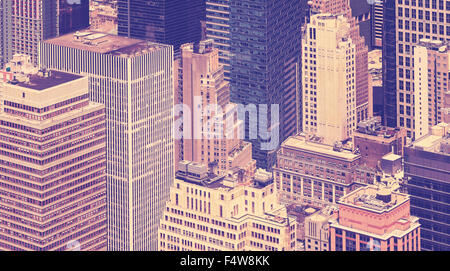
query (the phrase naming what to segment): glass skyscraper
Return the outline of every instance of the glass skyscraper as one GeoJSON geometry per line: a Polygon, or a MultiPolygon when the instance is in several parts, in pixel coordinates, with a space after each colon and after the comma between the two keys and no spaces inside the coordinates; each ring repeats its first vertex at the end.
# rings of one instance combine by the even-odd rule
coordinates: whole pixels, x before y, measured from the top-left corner
{"type": "MultiPolygon", "coordinates": [[[[274,123],[273,129],[279,129],[279,142],[283,141],[287,136],[295,134],[299,129],[299,123],[298,119],[301,112],[299,105],[299,81],[301,45],[302,6],[304,1],[246,0],[230,0],[230,67],[231,101],[242,105],[254,104],[260,109],[259,105],[268,105],[268,115],[258,114],[259,123],[267,123],[260,130],[266,131],[271,122],[271,104],[279,104],[279,121],[278,126],[274,123]]],[[[257,167],[270,168],[274,164],[275,150],[261,150],[261,136],[256,139],[249,138],[249,121],[245,120],[246,139],[253,143],[253,158],[257,160],[257,167]]]]}
{"type": "Polygon", "coordinates": [[[61,35],[89,27],[89,0],[70,1],[66,0],[59,0],[59,25],[58,23],[59,31],[59,35],[61,35]]]}
{"type": "Polygon", "coordinates": [[[179,52],[179,47],[183,44],[191,42],[200,41],[201,37],[201,20],[204,20],[205,14],[205,0],[118,0],[118,35],[146,40],[166,44],[173,45],[175,52],[179,52]]]}

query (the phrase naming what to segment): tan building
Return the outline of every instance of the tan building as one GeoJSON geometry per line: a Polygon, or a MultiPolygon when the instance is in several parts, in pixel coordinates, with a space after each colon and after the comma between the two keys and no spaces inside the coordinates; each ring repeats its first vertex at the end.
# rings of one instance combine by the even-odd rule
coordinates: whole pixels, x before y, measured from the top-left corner
{"type": "Polygon", "coordinates": [[[337,207],[328,206],[323,209],[314,213],[309,216],[305,218],[305,251],[330,251],[329,236],[329,219],[334,216],[337,216],[337,207]]]}
{"type": "Polygon", "coordinates": [[[246,177],[251,177],[256,167],[256,161],[252,159],[252,145],[242,140],[240,135],[243,121],[238,119],[237,105],[230,102],[230,83],[224,80],[224,67],[219,62],[219,50],[214,48],[212,39],[193,44],[186,44],[181,47],[182,55],[179,71],[178,93],[176,95],[178,102],[186,106],[187,111],[183,111],[182,120],[183,137],[180,147],[180,160],[186,160],[201,163],[213,167],[215,174],[221,174],[231,169],[244,169],[246,177]],[[197,119],[196,109],[200,109],[197,114],[202,114],[201,119],[197,119]]]}
{"type": "MultiPolygon", "coordinates": [[[[358,23],[358,18],[352,16],[352,12],[349,0],[312,0],[311,7],[313,13],[326,13],[338,16],[338,15],[342,15],[346,18],[349,25],[349,30],[347,38],[351,39],[355,47],[354,55],[354,59],[352,59],[352,65],[355,65],[354,73],[352,81],[354,84],[356,111],[355,115],[357,123],[372,116],[372,110],[370,104],[369,78],[368,75],[368,48],[364,38],[360,34],[360,29],[359,22],[364,22],[363,17],[358,23]]],[[[367,19],[368,14],[363,16],[367,19]]]]}
{"type": "Polygon", "coordinates": [[[344,16],[336,16],[328,14],[313,15],[304,33],[302,41],[303,53],[302,57],[303,61],[302,71],[303,77],[303,131],[309,134],[313,134],[324,139],[325,143],[330,144],[350,138],[357,122],[356,97],[355,64],[356,48],[350,37],[350,25],[344,16]]]}
{"type": "Polygon", "coordinates": [[[107,235],[106,204],[106,141],[105,106],[89,101],[88,78],[56,71],[41,71],[36,74],[15,74],[16,79],[0,85],[0,250],[31,250],[36,251],[59,250],[106,250],[107,235]]]}
{"type": "MultiPolygon", "coordinates": [[[[414,124],[415,138],[418,139],[428,134],[431,127],[439,123],[450,120],[450,109],[446,103],[446,97],[450,90],[448,83],[450,71],[450,49],[447,43],[436,40],[422,39],[414,48],[414,106],[414,124]]],[[[409,105],[399,105],[400,114],[404,114],[406,109],[406,115],[411,114],[412,107],[409,105]]]]}
{"type": "Polygon", "coordinates": [[[358,188],[374,182],[376,170],[361,166],[361,155],[345,149],[338,145],[333,146],[321,143],[314,140],[316,138],[310,138],[300,135],[289,137],[281,146],[277,154],[277,165],[273,168],[275,185],[280,202],[288,204],[306,205],[311,205],[320,208],[337,202],[341,197],[358,188]]]}
{"type": "Polygon", "coordinates": [[[375,250],[388,251],[416,251],[420,250],[420,229],[419,218],[410,215],[410,200],[409,195],[397,192],[394,192],[390,189],[374,186],[367,186],[357,190],[340,199],[338,206],[339,207],[338,218],[331,221],[330,228],[330,246],[332,251],[371,251],[375,250]]]}
{"type": "Polygon", "coordinates": [[[272,174],[262,170],[257,171],[252,181],[246,182],[229,174],[225,175],[209,174],[207,166],[193,162],[181,161],[179,167],[175,181],[170,193],[170,198],[160,224],[158,238],[158,250],[182,251],[187,250],[205,251],[228,250],[283,251],[294,250],[296,246],[296,221],[294,217],[288,215],[285,207],[278,204],[273,183],[272,174]]]}

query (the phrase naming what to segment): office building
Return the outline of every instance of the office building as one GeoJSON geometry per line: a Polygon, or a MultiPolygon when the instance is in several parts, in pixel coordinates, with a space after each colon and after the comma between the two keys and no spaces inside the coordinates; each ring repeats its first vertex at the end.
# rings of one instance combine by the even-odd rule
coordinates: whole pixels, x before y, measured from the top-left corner
{"type": "Polygon", "coordinates": [[[361,163],[361,155],[345,149],[340,145],[331,146],[319,142],[314,138],[308,138],[301,135],[289,137],[282,145],[277,154],[277,165],[273,168],[275,187],[281,203],[288,204],[296,204],[301,205],[308,204],[320,208],[337,202],[341,197],[362,186],[369,184],[373,184],[375,177],[375,169],[364,167],[361,163]]]}
{"type": "Polygon", "coordinates": [[[409,195],[374,186],[366,186],[352,192],[339,200],[338,205],[339,210],[337,219],[330,219],[330,246],[332,251],[419,251],[421,246],[420,241],[421,230],[418,218],[410,215],[410,200],[409,195]]]}
{"type": "Polygon", "coordinates": [[[174,179],[173,119],[172,115],[173,101],[173,55],[172,46],[101,33],[84,31],[66,35],[43,42],[40,47],[40,62],[43,67],[89,76],[89,88],[91,100],[104,104],[106,108],[107,143],[108,231],[108,250],[156,250],[157,246],[156,240],[157,226],[169,194],[169,188],[174,179]]]}
{"type": "Polygon", "coordinates": [[[256,171],[254,179],[249,182],[244,182],[233,175],[217,175],[209,173],[206,165],[199,164],[187,161],[181,161],[179,167],[175,181],[171,189],[170,196],[158,232],[158,250],[171,251],[183,251],[187,250],[206,251],[263,251],[290,251],[295,249],[296,243],[296,223],[295,218],[288,215],[284,206],[277,204],[276,195],[274,190],[272,174],[262,170],[256,171]]]}
{"type": "Polygon", "coordinates": [[[448,202],[450,187],[450,152],[449,125],[442,123],[433,127],[429,134],[417,140],[405,148],[405,175],[407,178],[407,189],[411,199],[411,214],[420,218],[421,230],[421,238],[422,250],[446,251],[450,251],[450,239],[449,235],[450,227],[450,208],[448,202]]]}
{"type": "Polygon", "coordinates": [[[383,53],[385,64],[384,77],[385,97],[385,113],[386,125],[393,127],[399,126],[407,129],[407,136],[412,139],[420,138],[415,133],[416,126],[414,118],[415,106],[414,84],[415,80],[414,75],[414,48],[423,38],[431,40],[440,40],[445,41],[449,39],[450,33],[450,14],[448,11],[450,8],[450,2],[441,0],[399,1],[392,0],[385,2],[384,19],[385,40],[383,53]],[[401,111],[402,106],[405,110],[401,111]],[[406,110],[409,106],[410,110],[406,110]]]}
{"type": "Polygon", "coordinates": [[[38,62],[38,45],[40,41],[55,37],[58,33],[58,5],[57,1],[51,0],[40,0],[36,1],[26,0],[12,0],[12,16],[12,46],[13,54],[25,54],[31,56],[32,63],[36,65],[38,62]]]}
{"type": "Polygon", "coordinates": [[[349,32],[347,38],[350,38],[355,46],[354,59],[351,65],[355,65],[354,78],[351,82],[355,84],[356,122],[357,123],[372,116],[372,112],[370,106],[370,96],[368,72],[368,47],[366,44],[364,31],[360,27],[359,22],[363,23],[369,15],[364,12],[364,7],[367,7],[366,3],[360,3],[360,1],[351,2],[347,0],[328,0],[320,1],[316,0],[312,2],[311,13],[327,13],[338,16],[338,15],[342,15],[346,18],[349,25],[349,32]],[[363,14],[358,17],[353,17],[351,5],[352,7],[359,6],[362,8],[355,9],[355,14],[363,14]]]}
{"type": "Polygon", "coordinates": [[[11,1],[1,1],[0,4],[0,69],[2,69],[4,65],[11,59],[12,55],[12,46],[11,41],[12,27],[11,18],[12,20],[11,14],[12,10],[11,1]]]}
{"type": "Polygon", "coordinates": [[[106,211],[106,147],[105,106],[89,101],[88,78],[62,72],[42,70],[35,74],[15,73],[15,80],[0,84],[0,178],[1,210],[0,231],[0,250],[46,251],[51,250],[106,250],[107,232],[106,211]]]}
{"type": "Polygon", "coordinates": [[[353,135],[353,142],[354,148],[358,150],[361,155],[361,163],[366,165],[366,166],[374,168],[378,166],[383,156],[387,154],[392,153],[396,155],[403,156],[404,152],[403,149],[407,142],[406,130],[402,128],[394,128],[382,126],[380,117],[375,117],[359,123],[356,130],[353,135]]]}
{"type": "Polygon", "coordinates": [[[252,177],[256,163],[252,158],[252,144],[242,141],[241,132],[243,121],[238,119],[237,105],[230,102],[230,94],[229,83],[224,78],[224,68],[219,62],[219,50],[213,47],[213,40],[206,40],[196,43],[182,45],[181,72],[179,76],[181,81],[178,85],[179,103],[187,106],[190,112],[183,112],[182,127],[185,132],[181,141],[180,154],[180,160],[187,160],[211,166],[215,174],[221,174],[233,168],[244,170],[246,177],[252,177]],[[196,109],[200,109],[198,113],[201,118],[197,120],[196,109]]]}
{"type": "Polygon", "coordinates": [[[303,132],[323,138],[326,144],[343,141],[351,137],[353,132],[356,128],[357,121],[355,67],[356,48],[349,34],[350,26],[344,16],[336,16],[328,14],[319,14],[311,16],[311,22],[307,25],[305,35],[303,35],[302,75],[303,79],[302,94],[304,116],[303,121],[303,132]]]}
{"type": "Polygon", "coordinates": [[[71,0],[59,0],[58,15],[58,35],[62,35],[89,27],[89,15],[90,17],[89,4],[90,0],[77,0],[79,1],[71,0]]]}
{"type": "Polygon", "coordinates": [[[302,16],[304,3],[303,1],[248,0],[242,1],[230,1],[230,68],[231,102],[244,105],[256,105],[259,110],[257,125],[259,136],[252,136],[249,118],[245,118],[245,139],[253,143],[253,157],[257,162],[257,166],[261,168],[270,169],[275,162],[275,152],[280,143],[289,136],[297,133],[301,127],[301,110],[300,79],[301,33],[302,16]],[[264,147],[265,141],[270,141],[274,146],[264,147]],[[268,106],[267,114],[260,108],[268,106]],[[269,131],[269,135],[263,135],[265,131],[269,131]],[[275,113],[279,113],[277,119],[275,113]]]}
{"type": "Polygon", "coordinates": [[[205,16],[205,7],[204,0],[154,0],[150,1],[146,0],[118,0],[118,34],[122,36],[150,41],[165,44],[172,45],[177,54],[181,45],[186,43],[200,41],[202,29],[201,22],[205,16]]]}
{"type": "MultiPolygon", "coordinates": [[[[445,95],[450,91],[448,84],[449,73],[450,69],[450,49],[448,44],[438,40],[433,40],[422,39],[414,48],[414,108],[414,116],[415,132],[416,138],[420,138],[428,134],[430,128],[450,118],[449,112],[450,108],[446,108],[446,99],[445,95]]],[[[404,114],[406,110],[412,110],[410,105],[399,105],[399,113],[404,114]]],[[[406,112],[406,115],[411,115],[411,112],[406,112]]]]}

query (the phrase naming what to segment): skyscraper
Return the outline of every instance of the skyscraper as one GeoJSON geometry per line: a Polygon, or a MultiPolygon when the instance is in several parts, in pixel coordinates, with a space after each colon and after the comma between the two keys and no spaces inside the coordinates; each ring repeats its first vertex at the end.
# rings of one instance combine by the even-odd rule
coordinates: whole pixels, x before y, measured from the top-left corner
{"type": "Polygon", "coordinates": [[[169,189],[174,177],[173,119],[172,115],[173,101],[173,55],[172,46],[159,44],[107,34],[90,32],[78,32],[49,40],[41,44],[40,63],[45,67],[89,76],[90,96],[92,100],[106,105],[107,134],[108,242],[108,250],[157,250],[157,227],[169,193],[169,189]]]}
{"type": "Polygon", "coordinates": [[[350,25],[345,17],[326,14],[318,14],[312,16],[307,26],[306,31],[302,38],[303,53],[302,58],[302,72],[303,84],[302,88],[303,112],[303,132],[323,138],[323,142],[330,145],[350,138],[356,128],[357,121],[356,114],[357,110],[356,105],[356,45],[350,37],[350,25]]]}
{"type": "Polygon", "coordinates": [[[436,0],[400,1],[392,0],[385,3],[384,17],[385,23],[385,38],[383,56],[385,59],[385,84],[384,82],[386,100],[385,115],[387,125],[405,127],[409,138],[418,138],[415,134],[414,109],[415,96],[414,93],[414,46],[418,44],[421,39],[439,40],[446,41],[450,40],[450,1],[436,0]],[[405,110],[401,111],[402,106],[405,110]]]}
{"type": "Polygon", "coordinates": [[[0,115],[0,172],[1,195],[0,250],[32,250],[36,251],[59,250],[106,250],[107,233],[106,210],[106,147],[105,106],[89,101],[88,79],[77,75],[53,71],[41,71],[36,74],[16,74],[16,80],[0,85],[1,98],[0,115]]]}
{"type": "Polygon", "coordinates": [[[38,64],[38,44],[42,41],[67,33],[87,27],[89,24],[89,0],[70,1],[66,0],[11,0],[12,10],[12,48],[13,54],[25,54],[31,56],[31,59],[34,64],[38,64]]]}
{"type": "Polygon", "coordinates": [[[449,235],[450,227],[450,208],[448,203],[450,187],[450,148],[449,125],[442,123],[432,128],[429,134],[415,141],[409,146],[405,148],[405,175],[407,178],[407,189],[411,199],[411,214],[420,218],[421,230],[421,244],[422,250],[445,251],[450,251],[450,239],[449,235]]]}
{"type": "Polygon", "coordinates": [[[230,93],[229,82],[224,80],[224,68],[219,62],[219,50],[213,47],[213,40],[206,40],[198,43],[186,44],[181,47],[182,54],[181,63],[182,67],[180,89],[182,99],[181,103],[187,106],[190,112],[183,112],[183,128],[186,132],[182,140],[182,160],[188,160],[214,167],[217,174],[221,174],[231,169],[243,169],[247,178],[251,178],[255,169],[255,162],[252,158],[252,145],[248,142],[244,142],[240,136],[240,130],[243,124],[242,120],[238,120],[238,109],[236,104],[230,103],[230,93]],[[199,118],[197,122],[195,109],[200,109],[199,118]]]}
{"type": "Polygon", "coordinates": [[[58,22],[58,2],[54,0],[39,0],[35,1],[27,0],[12,0],[12,44],[13,54],[25,54],[31,56],[31,59],[34,64],[38,64],[38,46],[39,42],[56,36],[58,32],[57,24],[58,22]]]}
{"type": "MultiPolygon", "coordinates": [[[[355,76],[354,81],[355,85],[356,119],[356,123],[372,117],[371,107],[369,103],[368,53],[368,47],[366,44],[365,37],[369,35],[364,34],[365,31],[360,29],[360,25],[367,28],[367,24],[363,23],[368,14],[362,11],[363,15],[360,18],[352,16],[352,11],[349,0],[326,0],[322,1],[314,0],[311,10],[317,13],[329,13],[333,15],[344,15],[350,25],[349,37],[355,45],[355,58],[354,62],[355,66],[355,76]]],[[[356,15],[361,12],[355,12],[356,15]]],[[[366,4],[361,4],[366,7],[366,4]]],[[[352,3],[358,3],[352,1],[352,3]]]]}
{"type": "MultiPolygon", "coordinates": [[[[422,39],[413,49],[414,63],[414,110],[415,136],[419,138],[428,134],[429,128],[447,120],[450,119],[450,108],[446,108],[445,100],[446,100],[445,94],[450,91],[448,80],[450,72],[450,49],[448,44],[438,40],[431,41],[431,40],[422,39]]],[[[404,115],[405,106],[400,105],[399,112],[404,115]]],[[[409,106],[405,108],[411,110],[409,106]]]]}
{"type": "Polygon", "coordinates": [[[230,0],[206,0],[206,35],[208,39],[212,39],[214,42],[214,47],[219,49],[219,57],[220,63],[224,66],[225,72],[225,76],[226,80],[229,80],[230,74],[230,27],[229,23],[230,17],[230,0]]]}
{"type": "Polygon", "coordinates": [[[10,1],[0,1],[0,68],[3,68],[3,65],[7,63],[12,56],[11,39],[12,29],[11,18],[12,20],[11,14],[12,10],[10,1]]]}
{"type": "Polygon", "coordinates": [[[118,35],[172,45],[177,54],[181,45],[186,43],[200,41],[202,28],[200,21],[204,20],[205,14],[205,7],[204,0],[118,0],[118,35]]]}
{"type": "MultiPolygon", "coordinates": [[[[268,106],[267,114],[259,113],[257,127],[259,131],[277,131],[279,135],[278,142],[300,130],[301,122],[300,98],[299,83],[301,43],[302,7],[304,3],[300,1],[290,1],[258,0],[254,1],[242,0],[237,1],[233,0],[230,3],[230,17],[229,21],[230,37],[230,67],[231,101],[243,105],[268,106]],[[279,105],[279,112],[272,112],[272,105],[279,105]],[[274,113],[279,113],[278,121],[271,118],[274,113]]],[[[246,139],[253,143],[253,158],[257,160],[257,167],[269,169],[275,162],[275,151],[277,146],[272,150],[262,149],[262,142],[269,139],[260,136],[256,137],[250,135],[249,119],[245,118],[246,139]]]]}
{"type": "Polygon", "coordinates": [[[77,0],[79,1],[71,0],[59,0],[58,25],[58,35],[62,35],[82,29],[89,27],[89,4],[90,0],[77,0]]]}

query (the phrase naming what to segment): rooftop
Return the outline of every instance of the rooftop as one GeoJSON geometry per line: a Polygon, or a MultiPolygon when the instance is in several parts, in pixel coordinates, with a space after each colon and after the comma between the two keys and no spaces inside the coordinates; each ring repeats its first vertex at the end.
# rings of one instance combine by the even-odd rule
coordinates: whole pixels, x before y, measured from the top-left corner
{"type": "Polygon", "coordinates": [[[438,153],[442,153],[450,155],[450,125],[445,123],[441,123],[431,128],[431,133],[418,139],[412,143],[412,147],[418,149],[431,152],[438,153]]]}
{"type": "Polygon", "coordinates": [[[160,44],[116,35],[89,30],[79,31],[44,41],[45,43],[93,52],[103,54],[111,54],[125,57],[130,56],[137,55],[169,46],[169,45],[160,44]]]}
{"type": "Polygon", "coordinates": [[[422,39],[421,39],[418,44],[418,46],[422,46],[425,47],[430,50],[438,51],[443,53],[448,51],[448,44],[440,40],[422,39]]]}
{"type": "Polygon", "coordinates": [[[339,204],[343,204],[357,208],[379,213],[390,211],[400,205],[409,200],[409,196],[398,192],[393,192],[391,189],[369,185],[358,189],[342,197],[338,202],[339,204]]]}
{"type": "Polygon", "coordinates": [[[78,75],[63,72],[55,71],[40,71],[36,74],[32,74],[27,76],[28,80],[24,81],[20,81],[14,80],[7,83],[15,85],[22,87],[41,91],[50,88],[72,81],[73,81],[83,77],[78,75]]]}
{"type": "Polygon", "coordinates": [[[319,155],[323,155],[330,156],[336,158],[348,160],[355,160],[361,156],[352,152],[348,150],[342,149],[340,151],[334,150],[334,147],[332,146],[317,142],[309,141],[303,136],[297,135],[290,137],[282,143],[282,147],[289,147],[294,149],[298,149],[304,151],[312,152],[319,155]]]}

